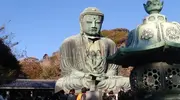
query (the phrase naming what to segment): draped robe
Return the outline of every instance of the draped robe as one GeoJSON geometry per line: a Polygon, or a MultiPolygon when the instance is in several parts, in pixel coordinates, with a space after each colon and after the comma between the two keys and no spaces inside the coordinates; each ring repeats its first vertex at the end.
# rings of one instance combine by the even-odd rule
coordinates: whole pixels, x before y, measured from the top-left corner
{"type": "Polygon", "coordinates": [[[96,53],[96,54],[100,53],[95,60],[95,57],[91,59],[96,61],[96,62],[100,61],[99,66],[98,64],[95,70],[97,72],[95,73],[104,74],[110,78],[103,80],[98,84],[98,88],[101,89],[105,89],[112,90],[118,87],[120,87],[126,84],[128,87],[129,85],[129,78],[121,77],[116,77],[117,75],[118,70],[117,65],[112,64],[108,64],[106,61],[106,57],[115,53],[116,51],[116,47],[115,43],[111,40],[107,38],[103,37],[101,37],[94,42],[95,43],[90,46],[88,46],[89,42],[87,38],[84,35],[80,34],[78,35],[72,36],[68,38],[63,42],[61,47],[60,48],[60,65],[62,78],[58,79],[56,83],[55,92],[57,92],[61,89],[65,89],[63,90],[68,91],[71,89],[79,90],[83,87],[85,87],[89,88],[90,86],[91,79],[87,77],[85,77],[87,73],[93,73],[93,68],[87,64],[88,56],[89,52],[94,49],[96,53]]]}

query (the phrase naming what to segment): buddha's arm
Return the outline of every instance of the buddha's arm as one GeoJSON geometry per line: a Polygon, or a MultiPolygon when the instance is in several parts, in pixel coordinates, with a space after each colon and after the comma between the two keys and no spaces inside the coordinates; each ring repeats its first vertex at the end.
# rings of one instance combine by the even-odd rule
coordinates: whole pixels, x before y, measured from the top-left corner
{"type": "MultiPolygon", "coordinates": [[[[107,76],[113,76],[117,74],[117,68],[118,66],[114,64],[108,64],[108,68],[106,69],[108,69],[106,75],[107,76]]],[[[109,55],[113,55],[116,51],[117,50],[116,45],[115,43],[111,41],[109,44],[109,55]]]]}
{"type": "Polygon", "coordinates": [[[60,64],[62,75],[65,76],[80,77],[78,78],[84,77],[87,75],[83,72],[79,70],[81,68],[79,67],[84,67],[82,66],[78,66],[78,68],[76,66],[77,62],[76,61],[77,57],[76,59],[75,56],[76,51],[73,51],[75,44],[72,44],[75,42],[71,41],[65,41],[62,45],[60,49],[60,64]]]}
{"type": "Polygon", "coordinates": [[[66,76],[68,76],[76,78],[81,78],[89,76],[88,75],[88,74],[78,70],[74,67],[72,67],[74,66],[70,63],[71,59],[66,59],[68,58],[64,59],[66,58],[62,59],[61,57],[61,67],[62,65],[61,69],[62,73],[66,76]]]}

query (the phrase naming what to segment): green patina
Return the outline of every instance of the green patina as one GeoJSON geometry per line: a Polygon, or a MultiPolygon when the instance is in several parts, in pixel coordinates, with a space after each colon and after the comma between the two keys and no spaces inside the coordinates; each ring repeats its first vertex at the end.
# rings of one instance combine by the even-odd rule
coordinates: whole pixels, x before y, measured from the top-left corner
{"type": "MultiPolygon", "coordinates": [[[[148,16],[144,18],[143,23],[139,25],[133,30],[128,33],[128,37],[126,45],[126,47],[118,49],[118,51],[113,55],[108,57],[107,60],[112,63],[114,63],[120,65],[134,65],[145,62],[151,61],[156,56],[152,56],[148,58],[150,59],[144,59],[145,55],[149,55],[149,54],[153,55],[157,54],[162,55],[167,55],[163,53],[167,53],[168,57],[160,56],[159,56],[158,60],[156,59],[155,61],[165,61],[170,59],[174,61],[175,62],[179,62],[180,60],[179,60],[175,57],[170,57],[169,54],[174,55],[169,52],[166,52],[166,50],[178,48],[180,47],[180,33],[179,35],[180,29],[180,24],[176,22],[168,22],[166,16],[161,14],[160,13],[163,7],[163,2],[162,2],[159,0],[148,0],[146,4],[144,4],[145,11],[149,14],[148,16]],[[135,58],[141,58],[139,59],[133,59],[135,58]],[[155,54],[152,54],[152,50],[153,52],[155,54]],[[139,62],[140,63],[135,63],[135,62],[139,62]],[[162,53],[157,53],[160,52],[162,53]]],[[[176,53],[177,55],[180,53],[176,53]]]]}
{"type": "Polygon", "coordinates": [[[149,14],[157,13],[161,12],[161,11],[163,7],[163,2],[162,2],[159,0],[148,0],[146,4],[144,4],[145,11],[149,14]]]}
{"type": "Polygon", "coordinates": [[[111,56],[107,57],[107,62],[119,65],[121,65],[125,67],[132,66],[134,67],[130,74],[130,78],[131,88],[136,91],[138,100],[180,100],[180,95],[179,97],[180,89],[180,81],[176,81],[180,79],[180,51],[180,24],[177,22],[168,22],[166,16],[159,13],[163,7],[163,2],[160,2],[160,0],[148,0],[146,4],[144,4],[145,11],[150,15],[144,18],[143,22],[130,32],[128,33],[128,37],[127,42],[125,47],[119,48],[115,54],[111,56]],[[138,94],[142,96],[138,98],[138,94]]]}

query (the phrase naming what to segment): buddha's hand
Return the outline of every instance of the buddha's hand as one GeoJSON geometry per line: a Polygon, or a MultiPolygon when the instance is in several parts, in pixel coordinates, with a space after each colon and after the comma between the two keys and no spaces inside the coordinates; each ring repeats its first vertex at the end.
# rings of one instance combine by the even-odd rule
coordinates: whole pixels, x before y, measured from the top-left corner
{"type": "Polygon", "coordinates": [[[70,76],[73,77],[77,78],[81,78],[85,76],[85,73],[81,71],[75,70],[77,69],[72,69],[72,72],[70,76]]]}
{"type": "Polygon", "coordinates": [[[91,74],[89,74],[92,78],[92,80],[96,80],[100,81],[108,78],[104,73],[100,74],[89,73],[91,74]]]}
{"type": "Polygon", "coordinates": [[[103,75],[99,74],[89,73],[85,73],[84,77],[91,80],[96,80],[97,77],[101,77],[103,75]]]}
{"type": "Polygon", "coordinates": [[[103,76],[99,77],[96,78],[97,81],[101,81],[107,79],[109,77],[103,76]]]}
{"type": "Polygon", "coordinates": [[[84,76],[86,78],[90,78],[91,80],[92,74],[90,73],[85,73],[84,76]]]}

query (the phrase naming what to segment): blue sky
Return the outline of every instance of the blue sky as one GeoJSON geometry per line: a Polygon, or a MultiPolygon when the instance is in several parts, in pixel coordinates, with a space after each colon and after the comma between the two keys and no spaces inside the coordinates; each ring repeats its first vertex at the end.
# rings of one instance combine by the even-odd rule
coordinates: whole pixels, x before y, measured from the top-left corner
{"type": "MultiPolygon", "coordinates": [[[[75,34],[79,34],[79,16],[82,11],[87,7],[97,7],[105,14],[105,18],[102,29],[126,28],[131,30],[137,26],[137,25],[142,23],[142,19],[147,15],[143,8],[143,4],[147,0],[0,0],[1,1],[0,10],[1,10],[0,17],[0,25],[6,23],[6,33],[12,32],[15,33],[15,41],[20,41],[20,43],[17,47],[18,49],[22,49],[26,48],[28,56],[32,57],[36,57],[40,59],[46,53],[49,55],[58,50],[63,40],[68,37],[75,34]],[[9,19],[12,21],[8,24],[9,19]]],[[[166,15],[169,21],[176,21],[180,22],[180,0],[164,0],[164,7],[162,11],[162,14],[166,15]]]]}

